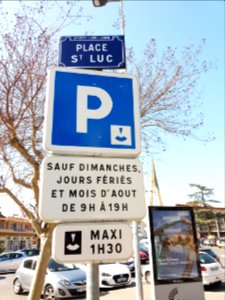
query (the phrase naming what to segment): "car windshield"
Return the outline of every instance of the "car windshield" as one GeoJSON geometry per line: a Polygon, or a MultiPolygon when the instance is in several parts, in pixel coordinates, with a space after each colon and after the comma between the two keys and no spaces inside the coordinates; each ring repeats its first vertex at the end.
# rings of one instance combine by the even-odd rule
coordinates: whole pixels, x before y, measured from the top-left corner
{"type": "Polygon", "coordinates": [[[10,254],[4,254],[0,256],[0,261],[2,261],[10,259],[10,254]]]}
{"type": "Polygon", "coordinates": [[[51,259],[49,263],[48,267],[51,272],[55,272],[66,271],[79,269],[76,265],[72,264],[65,264],[57,263],[55,260],[51,259]]]}
{"type": "Polygon", "coordinates": [[[207,264],[214,263],[216,262],[214,258],[209,255],[205,253],[200,253],[200,262],[203,264],[207,264]]]}
{"type": "Polygon", "coordinates": [[[216,254],[210,249],[204,249],[206,250],[201,250],[203,251],[210,255],[210,256],[215,257],[216,257],[216,254]]]}

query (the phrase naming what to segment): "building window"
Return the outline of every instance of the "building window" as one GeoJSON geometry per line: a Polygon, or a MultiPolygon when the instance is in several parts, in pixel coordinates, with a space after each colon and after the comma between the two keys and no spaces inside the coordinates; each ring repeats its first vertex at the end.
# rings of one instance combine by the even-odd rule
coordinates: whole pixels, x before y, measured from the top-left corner
{"type": "Polygon", "coordinates": [[[11,223],[10,225],[10,229],[14,230],[15,232],[17,228],[16,224],[17,225],[16,223],[11,223]]]}
{"type": "Polygon", "coordinates": [[[31,229],[30,225],[25,225],[25,231],[30,231],[31,229]]]}
{"type": "Polygon", "coordinates": [[[0,253],[5,250],[5,241],[0,241],[0,253]]]}
{"type": "Polygon", "coordinates": [[[21,233],[22,229],[22,224],[17,224],[17,231],[20,231],[21,233]]]}

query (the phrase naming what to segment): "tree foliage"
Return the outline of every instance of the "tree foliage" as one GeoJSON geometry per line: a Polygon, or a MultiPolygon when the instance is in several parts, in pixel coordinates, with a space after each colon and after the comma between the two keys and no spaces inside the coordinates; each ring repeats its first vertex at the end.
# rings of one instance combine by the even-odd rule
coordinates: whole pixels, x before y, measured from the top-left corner
{"type": "Polygon", "coordinates": [[[214,194],[214,193],[212,188],[208,188],[202,185],[198,184],[192,184],[194,183],[190,184],[190,187],[196,188],[198,190],[193,193],[188,195],[190,197],[188,198],[194,199],[191,201],[187,203],[190,203],[195,204],[203,207],[207,207],[211,206],[208,204],[208,202],[213,203],[219,203],[220,201],[212,199],[206,199],[210,197],[214,194]]]}
{"type": "Polygon", "coordinates": [[[199,225],[206,225],[208,226],[213,224],[214,225],[218,216],[220,216],[220,212],[219,212],[212,207],[209,203],[219,203],[220,201],[212,199],[207,199],[212,197],[214,193],[214,192],[212,188],[208,188],[205,186],[199,184],[195,184],[191,183],[190,186],[198,190],[188,195],[192,200],[187,203],[193,205],[194,207],[195,214],[196,218],[196,223],[199,225]]]}
{"type": "Polygon", "coordinates": [[[129,67],[132,73],[136,74],[139,80],[139,93],[140,105],[141,123],[143,142],[146,150],[162,147],[166,148],[165,140],[167,135],[171,135],[185,138],[189,137],[201,140],[209,140],[213,138],[208,135],[203,137],[197,134],[197,130],[204,124],[204,117],[201,110],[200,94],[198,88],[198,83],[202,74],[214,66],[212,62],[202,59],[204,47],[206,42],[204,39],[197,45],[191,44],[179,50],[175,47],[167,47],[161,54],[157,47],[157,41],[151,38],[145,49],[143,56],[139,61],[134,53],[133,49],[129,49],[128,56],[129,67]]]}
{"type": "Polygon", "coordinates": [[[76,2],[35,1],[28,4],[21,2],[17,2],[18,10],[15,10],[14,15],[9,18],[9,12],[4,10],[4,2],[0,4],[1,11],[0,26],[1,45],[0,50],[0,146],[1,172],[0,193],[6,194],[17,203],[21,210],[31,221],[34,229],[42,244],[42,249],[33,288],[29,299],[39,300],[48,261],[51,254],[51,235],[55,225],[43,223],[38,214],[40,167],[44,154],[42,147],[42,134],[44,115],[45,92],[47,69],[55,65],[58,57],[57,35],[63,28],[71,23],[76,24],[81,15],[80,9],[76,7],[76,2]],[[45,23],[53,9],[57,14],[53,23],[45,23]],[[24,199],[23,194],[30,195],[30,199],[24,199]]]}

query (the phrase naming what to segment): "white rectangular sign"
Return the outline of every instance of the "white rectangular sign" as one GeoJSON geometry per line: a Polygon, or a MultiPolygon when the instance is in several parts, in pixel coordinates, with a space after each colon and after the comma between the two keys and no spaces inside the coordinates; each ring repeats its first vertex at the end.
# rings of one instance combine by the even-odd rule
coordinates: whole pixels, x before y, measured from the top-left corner
{"type": "Polygon", "coordinates": [[[130,225],[126,223],[103,223],[99,224],[93,223],[83,223],[79,224],[58,224],[53,233],[53,238],[52,253],[56,261],[64,263],[83,262],[83,263],[92,262],[117,261],[126,260],[133,255],[132,240],[132,231],[130,225]]]}
{"type": "Polygon", "coordinates": [[[41,181],[39,214],[44,221],[49,222],[63,222],[109,220],[139,220],[145,217],[146,212],[145,193],[143,178],[142,165],[138,160],[132,159],[124,159],[80,157],[58,156],[53,155],[44,159],[41,170],[41,181]]]}

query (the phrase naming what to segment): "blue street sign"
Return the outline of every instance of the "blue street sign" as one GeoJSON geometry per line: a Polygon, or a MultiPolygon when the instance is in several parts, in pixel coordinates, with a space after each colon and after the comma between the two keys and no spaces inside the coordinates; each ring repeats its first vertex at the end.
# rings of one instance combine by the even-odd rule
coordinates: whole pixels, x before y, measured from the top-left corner
{"type": "Polygon", "coordinates": [[[59,61],[59,66],[68,67],[84,68],[93,69],[113,69],[124,68],[126,67],[125,60],[125,44],[123,35],[116,36],[64,36],[60,38],[59,61]]]}
{"type": "Polygon", "coordinates": [[[139,123],[138,90],[137,81],[134,75],[65,68],[58,67],[49,71],[47,98],[47,117],[46,115],[44,146],[47,151],[54,153],[76,155],[100,156],[135,157],[139,155],[140,151],[140,132],[139,123]]]}

